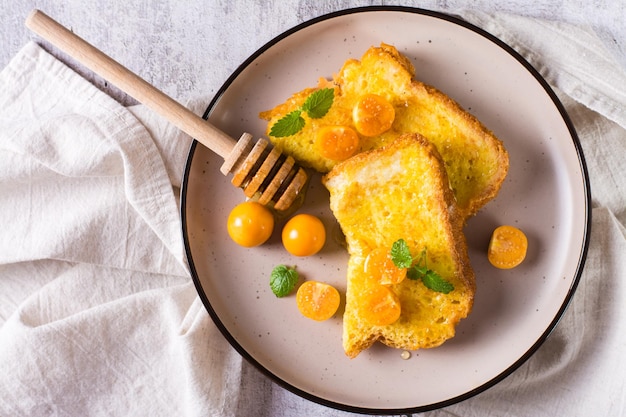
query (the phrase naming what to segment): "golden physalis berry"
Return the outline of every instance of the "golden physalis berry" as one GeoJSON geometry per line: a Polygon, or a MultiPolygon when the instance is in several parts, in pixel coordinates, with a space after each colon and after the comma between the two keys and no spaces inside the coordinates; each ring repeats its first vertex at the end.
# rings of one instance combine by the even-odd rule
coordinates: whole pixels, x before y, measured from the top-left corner
{"type": "Polygon", "coordinates": [[[391,255],[391,251],[385,248],[380,247],[371,251],[366,258],[364,266],[364,271],[366,275],[377,283],[384,285],[398,284],[405,279],[407,273],[407,269],[397,267],[394,262],[391,255]]]}
{"type": "Polygon", "coordinates": [[[282,241],[285,248],[288,252],[294,255],[303,257],[312,255],[320,251],[324,245],[326,237],[325,228],[321,220],[315,216],[308,214],[298,214],[290,219],[283,228],[282,233],[282,241]]]}
{"type": "Polygon", "coordinates": [[[352,128],[345,126],[324,126],[319,129],[317,133],[316,142],[319,151],[322,156],[335,161],[342,161],[350,157],[355,154],[359,147],[359,138],[357,134],[352,128]]]}
{"type": "Polygon", "coordinates": [[[271,235],[274,227],[274,218],[270,210],[258,202],[248,201],[234,207],[230,213],[227,222],[227,231],[232,240],[238,244],[245,247],[252,247],[260,245],[267,241],[271,235]]]}
{"type": "Polygon", "coordinates": [[[366,291],[359,306],[360,312],[360,317],[372,325],[381,326],[392,324],[400,318],[401,310],[401,305],[398,297],[390,287],[378,284],[369,287],[366,291]]]}
{"type": "Polygon", "coordinates": [[[353,109],[353,119],[356,128],[359,133],[365,136],[376,136],[385,132],[390,129],[395,118],[395,111],[393,106],[384,98],[378,95],[372,94],[367,94],[361,97],[353,109]]]}
{"type": "Polygon", "coordinates": [[[527,236],[519,229],[513,226],[505,225],[496,228],[493,233],[488,248],[488,258],[491,264],[496,267],[502,269],[510,269],[516,267],[525,259],[528,246],[527,236]]]}
{"type": "Polygon", "coordinates": [[[296,295],[296,300],[297,306],[302,315],[308,318],[318,321],[323,321],[332,317],[338,309],[340,302],[340,295],[336,288],[328,284],[314,281],[305,281],[299,288],[296,295]]]}

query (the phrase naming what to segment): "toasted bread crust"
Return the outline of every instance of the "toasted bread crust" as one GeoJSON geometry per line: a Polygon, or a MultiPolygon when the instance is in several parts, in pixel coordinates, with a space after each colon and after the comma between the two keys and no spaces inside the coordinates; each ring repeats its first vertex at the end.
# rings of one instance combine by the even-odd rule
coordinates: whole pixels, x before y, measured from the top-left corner
{"type": "Polygon", "coordinates": [[[359,154],[335,166],[332,171],[322,178],[330,193],[331,208],[345,235],[350,256],[347,278],[346,306],[343,322],[343,345],[347,356],[353,358],[377,341],[396,348],[407,349],[429,348],[437,346],[454,336],[456,323],[471,312],[475,290],[475,282],[462,229],[463,219],[456,208],[454,196],[449,186],[443,160],[433,144],[418,134],[405,134],[385,147],[359,154]],[[406,280],[392,286],[402,305],[402,312],[399,321],[387,326],[373,326],[364,321],[359,313],[362,298],[367,291],[367,280],[364,273],[364,263],[369,252],[378,247],[390,247],[394,241],[401,238],[406,240],[414,256],[428,246],[429,266],[454,285],[455,290],[448,294],[436,293],[428,289],[419,281],[406,280]]]}

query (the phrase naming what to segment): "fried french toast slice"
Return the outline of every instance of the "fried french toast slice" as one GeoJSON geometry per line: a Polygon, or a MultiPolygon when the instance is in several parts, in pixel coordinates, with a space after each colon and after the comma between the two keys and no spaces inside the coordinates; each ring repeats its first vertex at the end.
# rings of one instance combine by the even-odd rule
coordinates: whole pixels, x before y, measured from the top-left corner
{"type": "Polygon", "coordinates": [[[463,219],[458,212],[441,156],[433,144],[417,134],[404,134],[384,147],[361,153],[337,165],[323,177],[323,183],[330,192],[330,206],[344,233],[350,257],[347,274],[346,305],[343,320],[343,344],[346,355],[352,358],[378,341],[392,347],[411,350],[436,347],[454,336],[457,323],[471,312],[475,290],[474,275],[468,258],[465,238],[462,232],[463,219]],[[453,286],[453,290],[446,294],[427,288],[423,281],[406,278],[398,283],[382,284],[368,273],[366,264],[369,255],[380,248],[386,251],[400,238],[406,242],[413,258],[425,253],[424,264],[453,286]],[[378,324],[376,308],[386,301],[382,298],[372,304],[371,296],[382,287],[400,305],[400,316],[391,324],[378,324]]]}
{"type": "Polygon", "coordinates": [[[355,130],[359,138],[357,153],[385,146],[402,133],[419,133],[435,145],[443,159],[461,216],[466,219],[473,215],[497,194],[507,173],[509,164],[508,155],[501,141],[475,117],[466,111],[455,101],[437,89],[415,79],[415,69],[410,60],[394,47],[383,43],[380,47],[370,47],[359,60],[349,58],[332,80],[321,79],[317,87],[306,89],[296,93],[283,103],[270,110],[261,113],[260,117],[268,121],[267,134],[271,142],[284,153],[291,155],[302,164],[323,173],[329,172],[339,161],[325,157],[315,139],[325,126],[346,126],[355,130]],[[326,115],[320,118],[310,118],[306,112],[301,112],[306,124],[298,133],[283,137],[276,137],[271,134],[272,126],[287,114],[300,108],[312,93],[323,88],[334,88],[334,101],[326,115]],[[392,105],[395,113],[390,129],[370,137],[360,133],[354,120],[355,107],[367,94],[381,97],[392,105]]]}

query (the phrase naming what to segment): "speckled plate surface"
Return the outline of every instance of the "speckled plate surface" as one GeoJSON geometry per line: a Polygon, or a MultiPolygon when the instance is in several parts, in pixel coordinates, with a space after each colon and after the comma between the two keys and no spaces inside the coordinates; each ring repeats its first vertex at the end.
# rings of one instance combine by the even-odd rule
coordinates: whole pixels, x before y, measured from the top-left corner
{"type": "Polygon", "coordinates": [[[280,222],[268,244],[258,248],[244,249],[231,242],[224,226],[230,209],[243,200],[243,194],[219,173],[220,159],[197,143],[191,148],[185,172],[181,200],[185,245],[197,290],[213,320],[236,349],[269,377],[300,396],[335,408],[364,413],[394,413],[417,412],[441,407],[467,398],[493,386],[529,358],[557,324],[575,290],[585,258],[590,217],[590,193],[584,161],[574,129],[557,98],[536,71],[506,45],[481,30],[455,18],[419,9],[386,7],[349,10],[321,17],[295,27],[265,45],[238,68],[211,104],[204,117],[236,138],[245,130],[262,137],[266,128],[258,113],[284,101],[291,93],[316,84],[318,77],[331,77],[349,57],[359,58],[368,47],[384,42],[394,45],[414,62],[419,79],[444,91],[472,113],[502,139],[511,157],[510,172],[498,197],[469,222],[465,230],[478,287],[473,313],[459,325],[456,337],[436,349],[415,351],[407,361],[401,358],[400,351],[377,345],[350,361],[343,353],[341,341],[341,312],[326,322],[317,323],[300,316],[293,296],[277,299],[269,288],[269,274],[276,264],[296,265],[303,278],[332,282],[344,295],[347,255],[333,237],[339,230],[328,208],[328,193],[314,176],[301,211],[316,214],[325,222],[330,237],[320,254],[306,259],[289,256],[280,244],[280,222]],[[491,267],[486,258],[486,249],[491,232],[499,224],[513,224],[526,231],[530,246],[526,261],[519,267],[505,272],[491,267]]]}

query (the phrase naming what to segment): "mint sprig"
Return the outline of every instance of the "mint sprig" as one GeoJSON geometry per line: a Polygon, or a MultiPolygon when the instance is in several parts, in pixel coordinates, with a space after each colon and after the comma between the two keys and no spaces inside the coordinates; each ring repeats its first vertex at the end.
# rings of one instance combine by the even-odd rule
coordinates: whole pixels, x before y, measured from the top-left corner
{"type": "Polygon", "coordinates": [[[326,115],[333,103],[334,99],[334,89],[330,88],[324,88],[316,91],[309,95],[300,108],[292,111],[277,121],[272,127],[269,134],[275,137],[285,137],[293,135],[297,133],[304,128],[306,122],[302,115],[305,111],[309,117],[315,119],[321,118],[326,115]]]}
{"type": "Polygon", "coordinates": [[[305,119],[301,116],[302,110],[294,110],[286,115],[275,123],[272,127],[269,134],[275,137],[283,137],[290,136],[300,131],[304,127],[305,123],[305,119]]]}
{"type": "Polygon", "coordinates": [[[298,280],[299,276],[298,272],[293,268],[283,265],[278,265],[272,270],[270,278],[270,286],[276,297],[282,298],[289,294],[294,288],[298,280]]]}
{"type": "Polygon", "coordinates": [[[410,252],[408,245],[404,239],[399,239],[393,243],[391,250],[391,258],[395,265],[399,268],[410,268],[413,263],[413,259],[410,252]]]}
{"type": "Polygon", "coordinates": [[[315,119],[322,118],[329,110],[334,100],[334,89],[330,88],[324,88],[314,92],[308,96],[302,106],[303,111],[307,112],[308,116],[315,119]]]}
{"type": "Polygon", "coordinates": [[[414,280],[422,280],[423,284],[430,290],[446,294],[454,290],[454,286],[435,271],[428,268],[426,254],[426,249],[425,247],[417,258],[412,258],[408,245],[404,239],[399,239],[393,243],[391,251],[391,259],[398,268],[407,268],[407,278],[414,280]],[[413,262],[417,259],[416,263],[413,262]]]}
{"type": "Polygon", "coordinates": [[[426,270],[421,276],[422,281],[426,287],[436,292],[447,294],[454,290],[454,286],[449,282],[443,279],[440,275],[435,272],[431,270],[426,270]]]}

